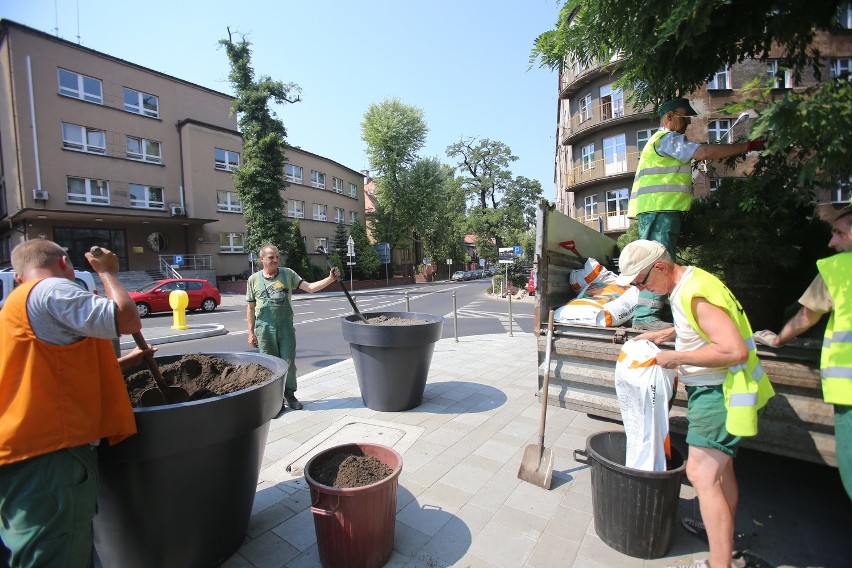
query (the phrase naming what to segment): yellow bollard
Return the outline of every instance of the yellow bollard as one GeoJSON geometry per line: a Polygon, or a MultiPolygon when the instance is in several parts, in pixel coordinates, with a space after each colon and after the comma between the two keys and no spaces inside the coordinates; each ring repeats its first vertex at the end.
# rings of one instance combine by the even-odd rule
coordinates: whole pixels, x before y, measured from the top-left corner
{"type": "Polygon", "coordinates": [[[169,295],[169,303],[173,311],[173,324],[170,329],[177,330],[185,330],[190,328],[186,324],[186,309],[188,305],[188,294],[183,290],[174,290],[169,295]]]}

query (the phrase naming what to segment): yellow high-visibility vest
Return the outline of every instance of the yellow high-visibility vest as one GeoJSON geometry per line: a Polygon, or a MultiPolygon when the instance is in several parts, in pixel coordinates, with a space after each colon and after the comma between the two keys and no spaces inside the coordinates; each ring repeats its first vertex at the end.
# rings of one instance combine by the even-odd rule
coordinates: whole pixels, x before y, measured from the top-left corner
{"type": "Polygon", "coordinates": [[[817,261],[817,267],[825,282],[833,301],[833,310],[826,328],[821,356],[821,375],[823,394],[826,403],[846,405],[852,405],[852,303],[849,299],[852,286],[852,252],[845,252],[817,261]]]}
{"type": "Polygon", "coordinates": [[[709,343],[709,338],[699,325],[691,308],[692,299],[697,296],[722,309],[729,315],[736,325],[748,349],[748,357],[746,362],[729,367],[723,385],[723,389],[727,411],[726,428],[729,433],[736,436],[755,436],[758,432],[758,412],[774,394],[774,390],[758,358],[752,330],[744,310],[733,294],[719,279],[703,270],[693,266],[691,276],[681,287],[681,304],[689,323],[703,339],[709,343]]]}
{"type": "Polygon", "coordinates": [[[660,129],[651,136],[641,153],[628,204],[628,218],[635,218],[641,213],[660,211],[686,211],[690,209],[693,197],[691,162],[684,163],[674,158],[659,154],[655,147],[660,138],[671,131],[660,129]]]}

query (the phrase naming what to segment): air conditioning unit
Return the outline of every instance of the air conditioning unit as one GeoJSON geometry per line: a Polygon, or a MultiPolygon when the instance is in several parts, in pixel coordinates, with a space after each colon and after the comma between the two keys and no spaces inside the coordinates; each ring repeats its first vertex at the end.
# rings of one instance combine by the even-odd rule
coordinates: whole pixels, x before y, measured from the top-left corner
{"type": "Polygon", "coordinates": [[[176,217],[179,216],[185,216],[186,214],[185,210],[182,206],[172,205],[171,208],[171,215],[176,217]]]}
{"type": "Polygon", "coordinates": [[[34,189],[33,192],[33,196],[35,200],[41,200],[45,201],[49,199],[49,194],[47,190],[42,190],[34,189]]]}

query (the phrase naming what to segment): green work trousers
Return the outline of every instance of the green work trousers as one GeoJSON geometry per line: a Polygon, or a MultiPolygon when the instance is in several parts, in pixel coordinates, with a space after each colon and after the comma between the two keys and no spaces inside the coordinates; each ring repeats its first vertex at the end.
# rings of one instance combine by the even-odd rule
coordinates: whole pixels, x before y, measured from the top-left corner
{"type": "Polygon", "coordinates": [[[835,404],[835,424],[836,458],[838,463],[838,467],[843,485],[848,495],[852,500],[852,406],[846,405],[835,404]]]}
{"type": "MultiPolygon", "coordinates": [[[[639,213],[638,218],[640,239],[657,241],[665,246],[670,256],[674,261],[681,226],[682,212],[676,211],[661,211],[655,212],[639,213]]],[[[640,294],[634,313],[633,325],[651,322],[663,319],[663,309],[667,303],[666,296],[658,295],[644,289],[640,294]]]]}
{"type": "Polygon", "coordinates": [[[90,445],[59,450],[22,461],[0,466],[0,563],[13,567],[58,566],[89,567],[93,562],[93,519],[95,515],[99,481],[96,448],[90,445]]]}
{"type": "Polygon", "coordinates": [[[296,349],[296,340],[293,322],[293,313],[289,298],[279,299],[275,298],[259,304],[257,308],[255,324],[255,334],[257,338],[259,351],[264,354],[275,356],[287,360],[289,364],[285,386],[285,394],[291,394],[296,391],[297,385],[295,359],[296,349]]]}

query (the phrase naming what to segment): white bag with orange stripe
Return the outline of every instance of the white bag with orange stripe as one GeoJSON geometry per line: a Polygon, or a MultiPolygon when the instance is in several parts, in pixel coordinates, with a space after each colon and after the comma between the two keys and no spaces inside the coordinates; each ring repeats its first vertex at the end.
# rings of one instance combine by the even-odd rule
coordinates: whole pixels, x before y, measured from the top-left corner
{"type": "Polygon", "coordinates": [[[600,327],[617,327],[632,319],[634,310],[639,297],[639,290],[635,287],[624,288],[615,284],[595,283],[585,288],[579,296],[555,310],[554,318],[556,322],[578,325],[588,325],[600,327]]]}
{"type": "Polygon", "coordinates": [[[569,283],[572,289],[578,293],[582,293],[583,289],[595,283],[607,284],[614,283],[617,275],[606,268],[593,258],[588,258],[585,263],[583,269],[572,270],[569,274],[569,283]]]}
{"type": "Polygon", "coordinates": [[[677,376],[674,370],[666,369],[656,364],[656,356],[660,351],[659,347],[647,340],[628,340],[621,349],[615,368],[615,387],[626,435],[627,444],[625,466],[646,471],[666,471],[666,448],[669,429],[668,415],[669,411],[668,404],[677,386],[677,376]]]}

